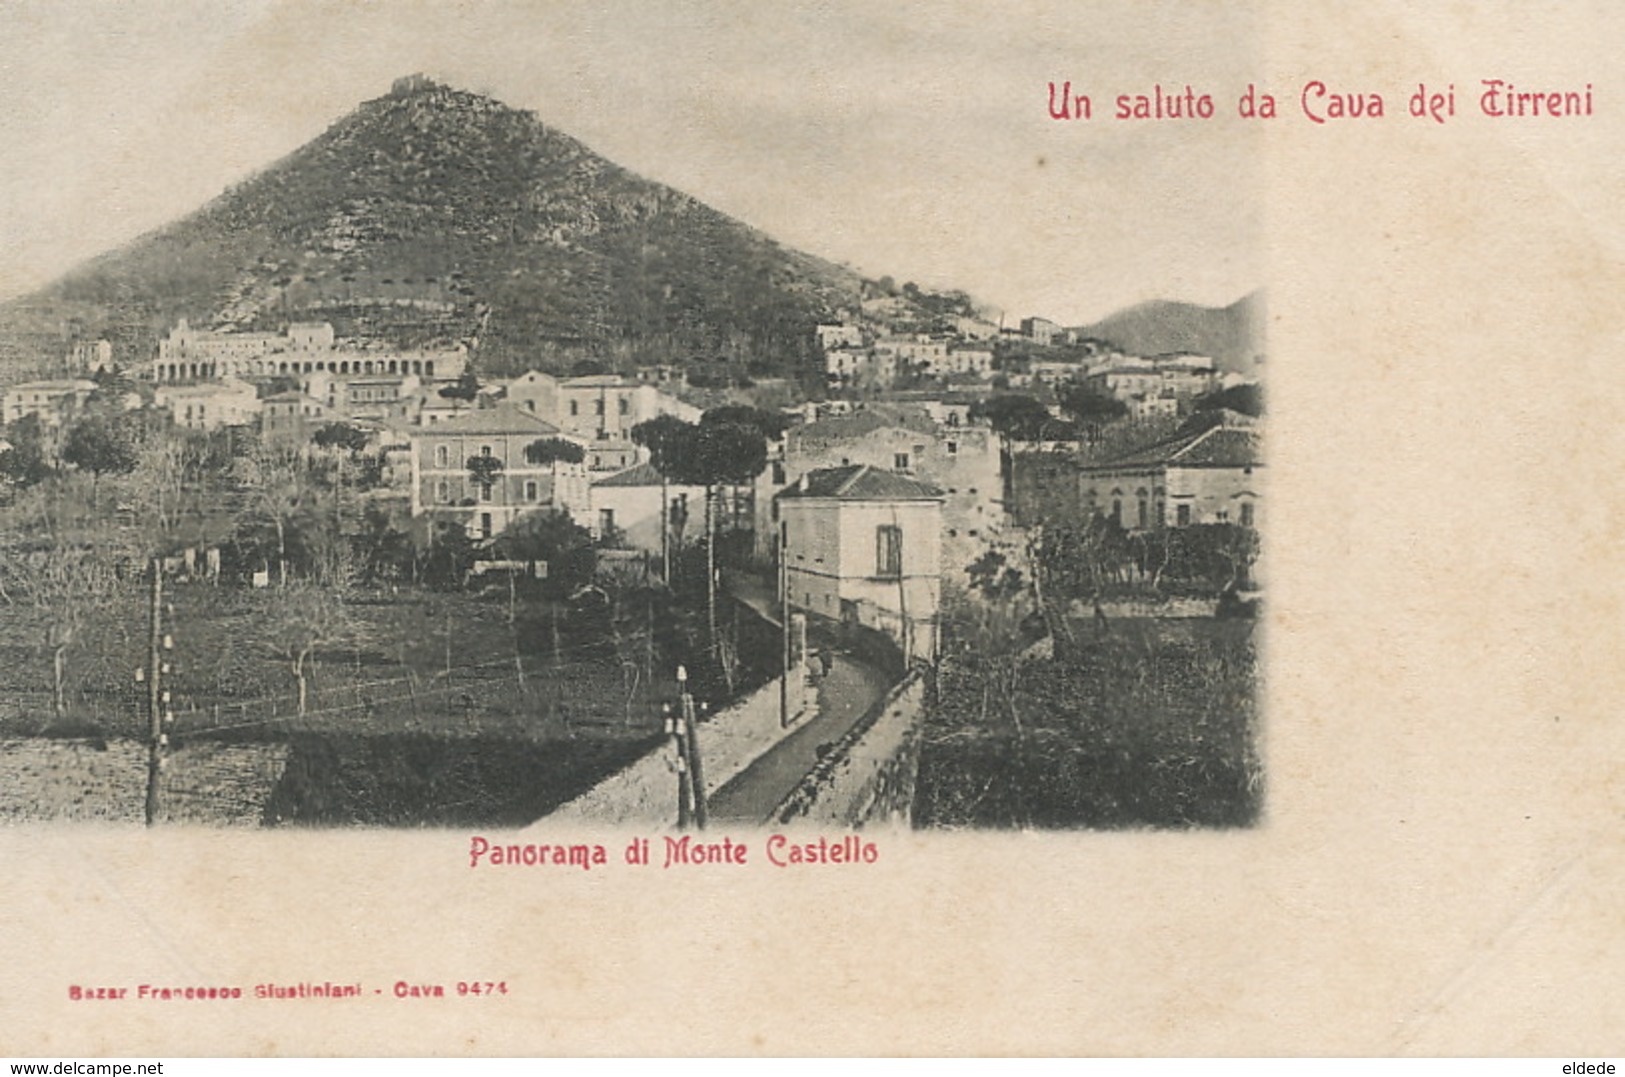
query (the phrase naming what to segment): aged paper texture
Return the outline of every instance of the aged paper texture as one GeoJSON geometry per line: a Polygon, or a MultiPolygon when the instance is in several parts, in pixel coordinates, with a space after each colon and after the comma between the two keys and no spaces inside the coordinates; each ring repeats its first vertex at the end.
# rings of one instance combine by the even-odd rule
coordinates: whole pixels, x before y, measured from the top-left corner
{"type": "MultiPolygon", "coordinates": [[[[592,871],[472,871],[468,829],[214,829],[43,823],[0,828],[0,1053],[8,1056],[698,1054],[1617,1055],[1625,1027],[1621,733],[1622,332],[1625,93],[1617,56],[1625,13],[1603,5],[1225,4],[1225,15],[1135,4],[865,5],[577,5],[109,4],[0,1],[6,138],[0,193],[9,227],[0,273],[11,296],[110,246],[97,237],[122,210],[155,213],[165,184],[193,184],[170,217],[212,198],[224,181],[165,161],[217,157],[239,178],[302,143],[392,78],[423,69],[536,110],[609,157],[699,197],[746,188],[711,176],[731,158],[769,191],[806,183],[829,193],[829,240],[810,209],[776,239],[839,260],[863,233],[896,231],[901,258],[919,259],[938,233],[946,262],[863,266],[976,290],[966,234],[1026,283],[1039,276],[1000,232],[1032,230],[1031,258],[1105,294],[1112,269],[1089,276],[1043,230],[1101,238],[1102,259],[1131,250],[1142,220],[1088,217],[1111,194],[1070,173],[1083,132],[1045,115],[1050,81],[1089,86],[1104,129],[1114,96],[1199,83],[1214,96],[1213,120],[1133,130],[1164,156],[1145,182],[1185,199],[1226,198],[1259,238],[1255,255],[1220,228],[1190,250],[1161,246],[1169,299],[1232,277],[1267,290],[1269,418],[1263,688],[1266,794],[1258,826],[1212,831],[866,831],[879,860],[843,869],[635,870],[614,862],[636,830],[551,832],[559,841],[604,841],[612,863],[592,871]],[[70,1000],[69,985],[323,983],[366,983],[361,999],[223,1003],[70,1000]],[[1589,116],[1487,117],[1479,100],[1488,80],[1591,95],[1589,116]],[[1385,115],[1310,120],[1302,96],[1313,82],[1355,101],[1380,93],[1385,115]],[[877,195],[876,174],[919,185],[931,147],[971,138],[980,148],[902,198],[877,195]],[[505,983],[506,995],[397,999],[394,984],[505,983]],[[859,140],[822,172],[802,168],[794,142],[859,140]],[[1456,95],[1447,122],[1407,114],[1421,83],[1456,95]],[[1241,120],[1235,109],[1249,82],[1277,98],[1277,119],[1241,120]]],[[[1087,320],[1146,296],[1106,296],[1087,320]]],[[[754,202],[717,206],[751,222],[754,202]]]]}

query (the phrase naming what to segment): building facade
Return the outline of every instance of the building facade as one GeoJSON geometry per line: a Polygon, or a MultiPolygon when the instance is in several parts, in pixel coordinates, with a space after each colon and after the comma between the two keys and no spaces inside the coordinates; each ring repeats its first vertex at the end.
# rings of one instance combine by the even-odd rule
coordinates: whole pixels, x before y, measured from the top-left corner
{"type": "Polygon", "coordinates": [[[533,370],[507,383],[504,399],[520,410],[554,425],[587,445],[589,470],[618,472],[642,461],[646,456],[630,438],[633,427],[661,415],[671,415],[689,422],[698,421],[701,410],[649,384],[613,375],[593,375],[564,379],[533,370]]]}
{"type": "Polygon", "coordinates": [[[591,500],[587,470],[583,464],[560,461],[533,463],[526,458],[525,448],[537,441],[556,438],[581,446],[582,440],[506,402],[493,408],[472,410],[412,434],[411,509],[413,516],[427,514],[462,522],[472,538],[487,539],[499,534],[522,514],[540,509],[565,509],[580,525],[591,526],[591,500]],[[495,462],[482,468],[473,462],[481,457],[495,462]]]}
{"type": "Polygon", "coordinates": [[[618,473],[594,477],[591,484],[591,528],[598,541],[617,538],[622,546],[656,554],[664,552],[666,542],[675,547],[700,537],[703,532],[705,487],[663,483],[660,475],[650,463],[643,462],[618,473]],[[662,536],[662,508],[664,504],[667,523],[666,538],[662,536]]]}
{"type": "Polygon", "coordinates": [[[936,488],[903,476],[861,465],[812,471],[778,495],[783,584],[790,607],[830,621],[863,625],[890,635],[908,659],[933,660],[938,648],[942,561],[942,495],[936,488]]]}
{"type": "Polygon", "coordinates": [[[30,415],[38,416],[42,425],[48,428],[58,427],[70,421],[97,388],[96,382],[84,379],[36,381],[18,384],[7,389],[0,404],[5,424],[15,423],[30,415]]]}
{"type": "Polygon", "coordinates": [[[1196,432],[1189,432],[1109,462],[1079,469],[1080,502],[1085,512],[1098,513],[1132,531],[1203,524],[1228,523],[1257,528],[1260,524],[1262,461],[1256,419],[1226,411],[1215,417],[1214,424],[1196,432]]]}
{"type": "MultiPolygon", "coordinates": [[[[772,513],[774,493],[815,470],[862,465],[925,483],[937,489],[943,500],[941,516],[945,564],[952,570],[963,567],[1002,541],[1008,523],[1001,476],[1002,439],[985,425],[949,425],[932,420],[924,407],[879,407],[847,417],[823,420],[789,430],[786,435],[782,467],[769,466],[762,480],[779,480],[769,489],[758,488],[757,506],[772,513]]],[[[775,532],[776,519],[758,519],[758,550],[765,554],[775,532]]]]}
{"type": "Polygon", "coordinates": [[[222,381],[192,385],[161,385],[154,392],[155,405],[169,411],[175,425],[189,429],[212,430],[224,426],[250,425],[259,418],[262,408],[256,389],[253,385],[228,377],[222,381]]]}
{"type": "Polygon", "coordinates": [[[339,347],[330,323],[292,323],[285,333],[249,333],[195,329],[182,318],[159,343],[157,358],[144,371],[155,382],[170,383],[236,377],[298,376],[318,372],[347,375],[414,374],[424,378],[455,379],[466,369],[467,355],[464,347],[407,351],[371,350],[339,347]]]}

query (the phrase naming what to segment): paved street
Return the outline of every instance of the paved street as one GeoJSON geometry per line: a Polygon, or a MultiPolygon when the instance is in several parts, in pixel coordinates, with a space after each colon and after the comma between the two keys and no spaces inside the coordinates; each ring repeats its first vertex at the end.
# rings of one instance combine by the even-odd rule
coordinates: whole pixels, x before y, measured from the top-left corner
{"type": "Polygon", "coordinates": [[[709,800],[711,826],[761,824],[818,761],[818,747],[838,740],[882,698],[889,686],[883,674],[844,655],[837,655],[829,675],[817,684],[818,713],[722,788],[709,800]]]}

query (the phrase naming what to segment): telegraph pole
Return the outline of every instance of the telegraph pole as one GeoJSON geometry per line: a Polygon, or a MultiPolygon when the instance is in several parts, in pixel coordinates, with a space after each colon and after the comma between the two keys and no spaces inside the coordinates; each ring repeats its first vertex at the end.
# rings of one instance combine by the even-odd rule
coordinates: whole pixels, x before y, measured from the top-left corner
{"type": "Polygon", "coordinates": [[[161,687],[162,659],[162,559],[155,557],[151,563],[151,594],[150,598],[148,663],[145,672],[147,685],[146,706],[149,729],[149,753],[145,808],[145,822],[149,827],[156,824],[159,808],[159,778],[162,767],[162,756],[167,738],[163,726],[163,695],[161,687]]]}
{"type": "Polygon", "coordinates": [[[677,824],[679,829],[687,829],[689,825],[689,803],[690,793],[685,740],[681,718],[673,715],[670,703],[663,705],[666,732],[672,735],[678,781],[677,786],[677,807],[678,811],[677,824]]]}
{"type": "Polygon", "coordinates": [[[694,815],[696,828],[704,830],[708,821],[708,810],[701,758],[697,736],[697,716],[692,696],[685,692],[683,697],[684,709],[684,724],[686,732],[691,787],[694,799],[694,815]]]}
{"type": "Polygon", "coordinates": [[[782,644],[782,673],[780,687],[780,708],[781,728],[790,725],[789,704],[789,682],[792,652],[788,571],[788,555],[787,520],[781,520],[779,531],[779,562],[778,581],[779,585],[782,644]]]}
{"type": "Polygon", "coordinates": [[[703,775],[696,729],[696,712],[693,699],[687,688],[687,672],[685,667],[679,665],[677,672],[679,691],[679,709],[675,718],[668,717],[668,729],[672,734],[677,752],[679,781],[679,828],[687,828],[691,818],[699,829],[706,827],[708,815],[703,775]]]}

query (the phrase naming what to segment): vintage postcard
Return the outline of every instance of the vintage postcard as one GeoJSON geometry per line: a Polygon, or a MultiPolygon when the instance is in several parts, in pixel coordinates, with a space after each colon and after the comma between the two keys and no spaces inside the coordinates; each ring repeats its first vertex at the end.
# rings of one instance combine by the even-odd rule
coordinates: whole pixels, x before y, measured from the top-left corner
{"type": "Polygon", "coordinates": [[[0,1024],[7,1057],[596,1054],[1605,1055],[1621,1050],[1620,644],[1618,414],[1625,87],[1613,54],[1625,17],[1592,7],[1078,3],[204,3],[0,2],[0,131],[0,1024]]]}

